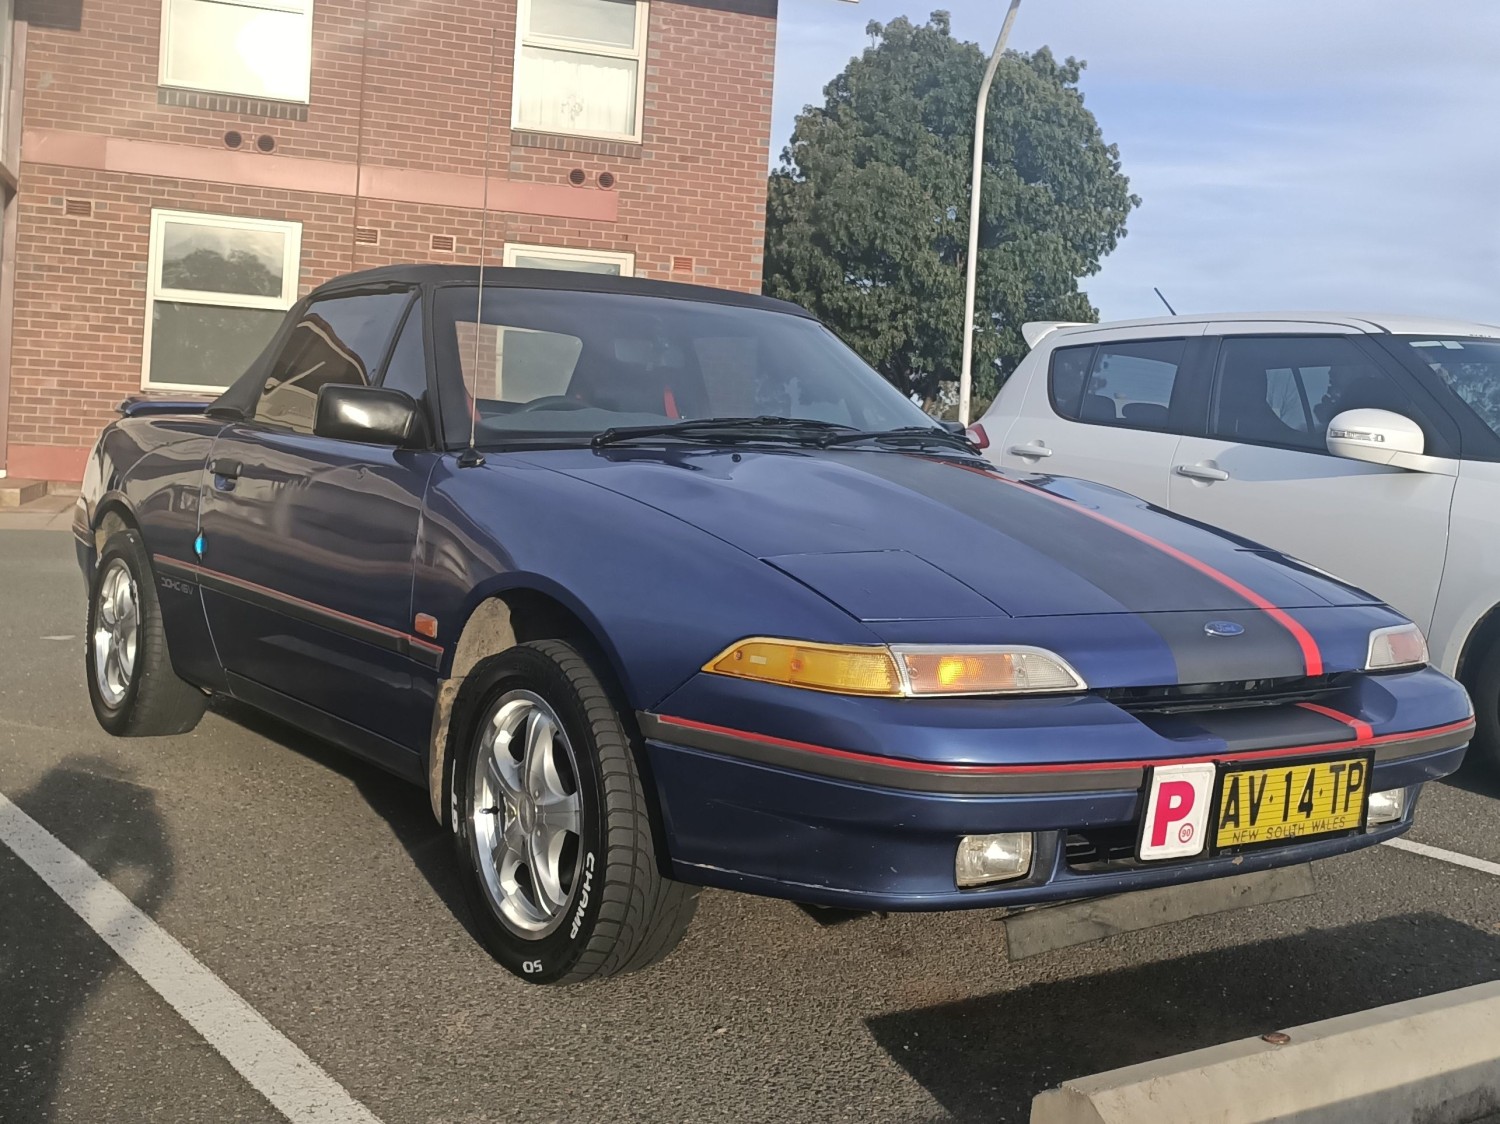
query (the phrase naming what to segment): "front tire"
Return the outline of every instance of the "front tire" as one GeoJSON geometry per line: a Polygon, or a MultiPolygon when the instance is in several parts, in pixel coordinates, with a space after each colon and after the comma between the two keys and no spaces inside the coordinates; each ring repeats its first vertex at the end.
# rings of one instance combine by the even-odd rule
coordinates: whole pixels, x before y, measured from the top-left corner
{"type": "Polygon", "coordinates": [[[153,573],[139,532],[122,529],[110,535],[98,559],[90,585],[85,662],[86,679],[93,710],[100,725],[114,736],[164,736],[188,732],[196,726],[208,705],[206,695],[176,675],[171,663],[153,573]]]}
{"type": "Polygon", "coordinates": [[[483,943],[500,963],[525,981],[541,984],[566,984],[638,970],[666,956],[679,943],[696,909],[698,889],[666,878],[660,873],[651,818],[627,727],[595,672],[577,649],[559,640],[523,644],[485,662],[471,676],[482,693],[452,766],[450,816],[465,895],[483,943]]]}

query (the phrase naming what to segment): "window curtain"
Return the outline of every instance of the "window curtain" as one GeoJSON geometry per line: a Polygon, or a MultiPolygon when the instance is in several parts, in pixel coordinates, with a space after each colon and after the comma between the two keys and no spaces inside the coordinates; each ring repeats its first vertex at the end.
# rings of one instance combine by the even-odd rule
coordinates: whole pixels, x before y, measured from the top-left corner
{"type": "Polygon", "coordinates": [[[545,131],[629,136],[634,132],[638,62],[630,60],[528,47],[522,52],[522,71],[516,84],[521,126],[545,131]]]}

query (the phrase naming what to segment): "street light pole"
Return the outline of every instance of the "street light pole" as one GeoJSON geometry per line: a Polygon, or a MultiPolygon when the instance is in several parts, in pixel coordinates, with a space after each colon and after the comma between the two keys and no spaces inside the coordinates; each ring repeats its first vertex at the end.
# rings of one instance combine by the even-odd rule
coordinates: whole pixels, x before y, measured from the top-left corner
{"type": "Polygon", "coordinates": [[[1011,0],[992,55],[988,62],[978,96],[974,132],[968,248],[966,262],[966,285],[963,330],[963,345],[959,392],[959,421],[965,426],[969,425],[972,388],[973,345],[980,215],[981,183],[983,164],[983,144],[988,98],[995,74],[1021,1],[1011,0]]]}

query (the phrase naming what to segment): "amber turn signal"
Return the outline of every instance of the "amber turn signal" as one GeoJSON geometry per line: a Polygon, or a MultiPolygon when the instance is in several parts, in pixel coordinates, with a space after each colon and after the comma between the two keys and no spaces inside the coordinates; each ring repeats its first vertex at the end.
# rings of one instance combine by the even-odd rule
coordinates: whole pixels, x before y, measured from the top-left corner
{"type": "Polygon", "coordinates": [[[764,638],[755,638],[732,645],[707,665],[704,669],[720,674],[842,694],[900,696],[903,692],[895,661],[889,650],[883,647],[842,646],[764,638]]]}

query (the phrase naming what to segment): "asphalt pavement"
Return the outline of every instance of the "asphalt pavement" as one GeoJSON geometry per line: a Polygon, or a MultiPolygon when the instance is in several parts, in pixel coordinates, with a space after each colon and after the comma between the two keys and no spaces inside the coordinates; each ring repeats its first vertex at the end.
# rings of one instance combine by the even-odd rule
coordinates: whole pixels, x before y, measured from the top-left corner
{"type": "MultiPolygon", "coordinates": [[[[227,706],[216,708],[192,734],[172,739],[111,740],[93,722],[82,680],[83,590],[66,533],[0,531],[0,792],[93,867],[384,1124],[502,1121],[1024,1121],[1033,1094],[1066,1078],[1500,977],[1500,876],[1382,847],[1320,864],[1316,896],[1192,921],[1009,963],[997,913],[844,917],[727,893],[708,891],[687,940],[664,964],[633,976],[561,990],[529,987],[496,966],[469,934],[444,834],[432,819],[423,793],[294,730],[227,706]]],[[[286,1119],[17,856],[0,843],[0,1121],[277,1121],[286,1119]]],[[[1412,839],[1483,860],[1500,863],[1500,783],[1472,771],[1427,791],[1412,839]]]]}

